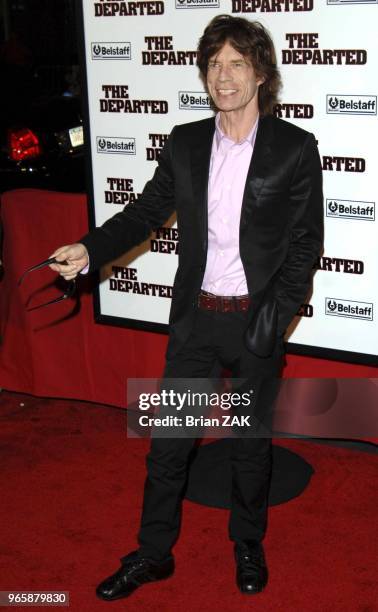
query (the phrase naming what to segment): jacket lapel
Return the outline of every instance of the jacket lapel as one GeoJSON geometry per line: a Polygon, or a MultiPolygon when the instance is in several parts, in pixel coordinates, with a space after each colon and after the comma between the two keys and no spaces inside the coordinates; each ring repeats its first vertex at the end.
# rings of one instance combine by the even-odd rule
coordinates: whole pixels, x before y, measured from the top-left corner
{"type": "Polygon", "coordinates": [[[201,245],[206,253],[207,250],[207,234],[208,230],[207,226],[208,222],[207,215],[208,181],[209,176],[210,162],[212,145],[215,128],[215,117],[213,117],[204,122],[194,135],[191,145],[191,164],[192,184],[195,204],[197,207],[202,235],[201,236],[201,245]]]}
{"type": "Polygon", "coordinates": [[[252,158],[247,175],[242,204],[241,221],[244,221],[245,215],[249,213],[252,207],[256,202],[259,196],[262,187],[271,165],[272,143],[274,135],[273,126],[273,116],[260,117],[252,158]]]}

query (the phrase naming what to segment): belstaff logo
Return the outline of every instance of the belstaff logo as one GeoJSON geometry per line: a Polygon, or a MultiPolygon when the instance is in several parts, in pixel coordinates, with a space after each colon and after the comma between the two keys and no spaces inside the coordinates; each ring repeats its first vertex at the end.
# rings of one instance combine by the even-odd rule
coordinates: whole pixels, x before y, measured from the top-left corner
{"type": "Polygon", "coordinates": [[[327,4],[330,5],[340,5],[359,4],[377,4],[378,0],[327,0],[327,4]]]}
{"type": "Polygon", "coordinates": [[[365,302],[342,299],[327,297],[325,300],[325,313],[326,315],[357,319],[368,321],[373,321],[373,303],[369,303],[365,302]]]}
{"type": "Polygon", "coordinates": [[[335,218],[371,221],[375,221],[375,202],[357,201],[352,201],[336,199],[326,199],[326,216],[335,218]]]}
{"type": "Polygon", "coordinates": [[[91,42],[91,54],[92,60],[131,60],[131,42],[91,42]]]}
{"type": "Polygon", "coordinates": [[[136,155],[136,149],[135,138],[125,137],[112,137],[100,136],[96,138],[97,153],[112,154],[136,155]]]}
{"type": "Polygon", "coordinates": [[[219,8],[219,0],[176,0],[176,9],[184,9],[215,8],[219,8]]]}
{"type": "Polygon", "coordinates": [[[210,99],[209,95],[203,92],[179,91],[179,108],[185,110],[205,110],[210,109],[210,99]]]}
{"type": "Polygon", "coordinates": [[[326,96],[326,110],[327,114],[346,114],[369,115],[377,115],[377,96],[371,95],[341,95],[331,94],[326,96]]]}

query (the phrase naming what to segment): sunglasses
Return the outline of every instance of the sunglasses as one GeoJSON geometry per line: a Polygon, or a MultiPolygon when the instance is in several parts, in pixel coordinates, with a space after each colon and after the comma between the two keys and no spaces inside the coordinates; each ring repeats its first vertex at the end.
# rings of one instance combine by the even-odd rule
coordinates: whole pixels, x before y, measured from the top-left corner
{"type": "MultiPolygon", "coordinates": [[[[69,298],[73,296],[75,292],[76,288],[76,278],[70,281],[66,281],[66,288],[64,292],[58,297],[49,301],[32,307],[27,309],[27,311],[32,311],[52,304],[60,302],[69,298]]],[[[51,257],[27,269],[22,275],[18,281],[18,287],[22,284],[26,276],[30,273],[48,266],[53,263],[59,263],[61,264],[65,262],[58,262],[55,257],[51,257]]]]}

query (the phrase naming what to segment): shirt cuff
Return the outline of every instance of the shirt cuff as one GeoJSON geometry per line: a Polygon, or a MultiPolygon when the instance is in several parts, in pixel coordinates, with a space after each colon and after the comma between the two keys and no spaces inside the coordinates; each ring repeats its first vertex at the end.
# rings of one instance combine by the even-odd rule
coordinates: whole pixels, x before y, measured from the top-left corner
{"type": "Polygon", "coordinates": [[[80,272],[80,274],[84,275],[88,274],[89,269],[90,265],[89,260],[88,263],[80,272]]]}

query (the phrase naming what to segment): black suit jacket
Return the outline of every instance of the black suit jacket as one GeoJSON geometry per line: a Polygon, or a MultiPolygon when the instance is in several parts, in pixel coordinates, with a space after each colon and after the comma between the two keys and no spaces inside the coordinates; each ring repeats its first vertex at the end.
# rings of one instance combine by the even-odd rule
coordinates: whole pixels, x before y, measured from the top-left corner
{"type": "MultiPolygon", "coordinates": [[[[242,205],[239,234],[239,250],[245,272],[251,303],[245,341],[249,350],[262,357],[269,355],[300,307],[309,289],[314,261],[321,251],[323,232],[323,210],[321,166],[314,136],[296,126],[271,116],[260,117],[253,154],[246,181],[242,205]]],[[[171,358],[187,339],[193,324],[197,300],[205,269],[207,250],[207,192],[210,157],[216,119],[211,118],[192,123],[176,126],[167,141],[152,179],[148,181],[139,199],[80,240],[88,248],[91,270],[97,269],[143,241],[176,210],[179,233],[179,263],[174,283],[170,319],[170,338],[167,355],[171,358]]]]}

